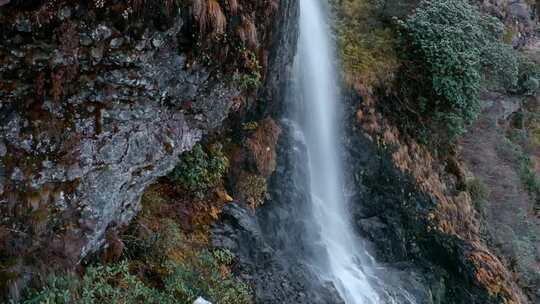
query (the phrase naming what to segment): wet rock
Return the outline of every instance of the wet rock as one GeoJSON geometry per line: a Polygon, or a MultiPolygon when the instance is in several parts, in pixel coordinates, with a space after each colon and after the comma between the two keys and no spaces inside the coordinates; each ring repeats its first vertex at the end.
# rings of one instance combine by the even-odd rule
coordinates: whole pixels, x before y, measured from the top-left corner
{"type": "Polygon", "coordinates": [[[69,19],[71,17],[72,11],[71,13],[71,8],[67,7],[63,7],[63,8],[59,10],[58,14],[58,18],[61,20],[69,19]]]}
{"type": "Polygon", "coordinates": [[[135,47],[135,48],[137,51],[141,51],[144,50],[147,44],[147,41],[146,40],[142,40],[138,42],[137,43],[135,47]]]}
{"type": "Polygon", "coordinates": [[[124,42],[124,39],[122,38],[113,38],[110,43],[110,47],[113,49],[117,49],[117,48],[121,47],[124,42]]]}
{"type": "MultiPolygon", "coordinates": [[[[34,263],[41,261],[45,264],[53,256],[63,265],[74,265],[100,248],[104,242],[105,230],[128,224],[140,209],[140,199],[144,189],[158,178],[167,174],[174,168],[181,153],[191,149],[204,133],[220,126],[228,114],[233,97],[240,93],[232,84],[220,79],[211,79],[207,70],[203,66],[185,68],[185,54],[180,54],[176,42],[180,34],[181,17],[177,17],[170,29],[162,32],[149,27],[147,38],[133,37],[107,25],[107,21],[96,25],[94,19],[71,13],[69,23],[74,23],[75,32],[71,37],[78,50],[75,55],[66,46],[69,42],[56,35],[50,35],[51,27],[38,28],[31,32],[35,41],[20,48],[13,45],[10,39],[3,39],[0,49],[2,80],[15,86],[0,86],[0,157],[4,158],[8,153],[14,153],[8,165],[0,158],[0,224],[24,230],[31,226],[28,217],[17,216],[17,202],[26,201],[28,193],[53,193],[48,201],[58,209],[58,225],[69,227],[58,232],[46,231],[33,239],[20,237],[20,242],[28,244],[17,249],[17,256],[24,257],[32,255],[34,263]],[[199,114],[204,118],[195,124],[193,115],[184,113],[174,103],[183,100],[193,100],[201,106],[199,114]],[[137,52],[131,45],[130,40],[149,42],[149,37],[160,37],[161,42],[159,55],[154,49],[141,48],[137,52]],[[31,60],[20,61],[19,48],[32,56],[31,60]],[[18,189],[6,195],[4,189],[18,189]],[[108,53],[109,46],[117,50],[108,53]],[[42,82],[38,76],[46,78],[42,82]]],[[[23,287],[26,282],[18,281],[13,283],[16,289],[23,287]]],[[[42,269],[49,265],[25,265],[42,269]]],[[[67,18],[68,11],[57,12],[67,18]]],[[[0,35],[14,34],[7,30],[0,35]]]]}
{"type": "Polygon", "coordinates": [[[19,182],[24,180],[25,178],[25,177],[21,169],[17,167],[15,167],[12,172],[11,175],[11,180],[15,181],[19,181],[19,182]]]}
{"type": "MultiPolygon", "coordinates": [[[[296,176],[307,174],[305,166],[295,166],[306,159],[306,150],[300,142],[291,149],[291,142],[297,143],[287,124],[281,122],[278,128],[268,128],[260,133],[277,134],[271,130],[283,129],[276,148],[275,172],[270,179],[269,186],[271,200],[266,201],[264,205],[255,211],[242,202],[228,204],[223,211],[220,221],[212,227],[212,242],[215,246],[231,250],[239,260],[237,273],[253,287],[256,303],[305,304],[338,304],[343,303],[334,285],[320,278],[312,268],[314,255],[314,251],[320,249],[316,244],[318,236],[309,232],[317,230],[312,227],[306,227],[301,215],[310,212],[309,201],[305,191],[310,186],[297,182],[296,176]]],[[[280,115],[287,87],[290,83],[290,68],[296,49],[298,1],[284,1],[278,21],[279,31],[274,33],[279,42],[271,55],[275,59],[269,67],[269,77],[264,95],[272,102],[270,108],[277,111],[273,114],[280,115]]],[[[268,166],[266,161],[261,163],[262,171],[273,171],[273,165],[268,166]]],[[[274,155],[262,147],[262,159],[274,155]]],[[[206,75],[193,75],[188,81],[195,82],[206,75]]],[[[263,139],[256,142],[267,146],[273,142],[272,137],[266,144],[263,139]]]]}
{"type": "Polygon", "coordinates": [[[91,48],[90,54],[94,60],[100,62],[103,57],[103,47],[99,46],[91,48]]]}
{"type": "Polygon", "coordinates": [[[0,140],[0,158],[5,156],[7,152],[7,148],[3,140],[0,140]]]}
{"type": "Polygon", "coordinates": [[[104,25],[99,25],[92,33],[92,37],[94,40],[95,41],[100,41],[105,40],[111,37],[112,33],[112,30],[108,27],[104,25]]]}
{"type": "MultiPolygon", "coordinates": [[[[3,194],[5,187],[6,178],[5,174],[5,170],[4,166],[0,166],[0,195],[3,194]]],[[[0,164],[2,164],[1,162],[0,160],[0,164]]]]}
{"type": "Polygon", "coordinates": [[[163,37],[160,36],[162,35],[156,35],[152,40],[152,45],[156,48],[158,48],[162,46],[164,42],[163,37]]]}
{"type": "Polygon", "coordinates": [[[278,147],[278,159],[275,174],[271,179],[270,192],[271,199],[255,211],[242,202],[238,202],[227,205],[224,209],[220,221],[212,227],[212,242],[215,246],[228,249],[236,255],[240,262],[238,274],[253,286],[256,300],[261,303],[283,303],[287,304],[300,303],[336,303],[344,303],[333,284],[320,278],[313,269],[315,250],[321,250],[317,245],[318,234],[312,232],[317,231],[316,227],[308,227],[302,219],[305,214],[311,212],[309,196],[306,191],[310,187],[306,184],[300,183],[296,177],[307,173],[304,161],[307,157],[306,150],[299,141],[291,148],[290,143],[295,141],[286,125],[278,147]]]}
{"type": "Polygon", "coordinates": [[[32,31],[32,24],[30,20],[26,18],[21,18],[16,20],[15,26],[16,30],[20,32],[29,33],[32,31]]]}
{"type": "Polygon", "coordinates": [[[92,45],[93,41],[90,35],[84,33],[80,35],[80,41],[81,45],[85,46],[89,46],[92,45]]]}

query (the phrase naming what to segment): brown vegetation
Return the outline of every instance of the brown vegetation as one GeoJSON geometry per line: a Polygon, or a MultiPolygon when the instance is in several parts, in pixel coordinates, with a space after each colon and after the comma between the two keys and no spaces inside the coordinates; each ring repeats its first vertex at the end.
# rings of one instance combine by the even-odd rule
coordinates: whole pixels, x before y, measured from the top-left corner
{"type": "Polygon", "coordinates": [[[468,243],[470,247],[464,262],[474,268],[476,284],[485,289],[490,295],[504,299],[505,303],[521,303],[519,293],[516,289],[511,275],[508,270],[498,258],[489,252],[481,238],[480,231],[480,225],[470,196],[467,192],[457,190],[455,185],[450,185],[446,182],[455,178],[464,182],[463,169],[459,167],[458,162],[453,162],[458,167],[451,170],[449,165],[445,169],[441,164],[450,163],[449,159],[441,159],[433,156],[429,148],[420,144],[408,136],[403,134],[377,111],[377,100],[367,88],[357,83],[357,88],[364,101],[357,113],[357,120],[366,136],[379,145],[383,149],[391,153],[394,162],[397,168],[413,177],[419,189],[434,199],[437,203],[436,207],[427,214],[423,215],[428,224],[427,229],[442,234],[455,237],[468,243]]]}
{"type": "Polygon", "coordinates": [[[276,147],[281,131],[280,127],[270,118],[265,118],[252,135],[247,139],[247,148],[253,158],[259,173],[260,174],[265,177],[269,177],[274,171],[276,167],[276,147]]]}

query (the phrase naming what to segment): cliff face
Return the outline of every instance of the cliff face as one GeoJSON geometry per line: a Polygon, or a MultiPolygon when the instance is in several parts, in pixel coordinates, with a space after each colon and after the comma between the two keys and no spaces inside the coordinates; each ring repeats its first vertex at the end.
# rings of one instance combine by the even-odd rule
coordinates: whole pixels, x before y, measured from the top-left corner
{"type": "MultiPolygon", "coordinates": [[[[33,273],[47,273],[53,268],[71,268],[103,245],[105,232],[127,224],[141,208],[139,200],[146,187],[172,170],[182,152],[189,150],[203,135],[218,128],[231,111],[242,112],[253,99],[257,88],[246,85],[247,79],[262,82],[271,46],[283,43],[281,25],[270,21],[272,16],[291,23],[289,3],[242,4],[234,10],[228,6],[219,11],[224,20],[207,19],[189,3],[175,6],[174,2],[159,4],[141,1],[65,1],[8,1],[0,3],[0,63],[0,214],[0,284],[3,290],[9,288],[11,297],[17,298],[19,289],[33,278],[33,273]],[[227,32],[230,40],[219,40],[227,32]]],[[[279,75],[288,58],[278,51],[273,56],[271,68],[274,75],[279,75]]],[[[273,76],[267,83],[279,87],[279,76],[273,76]]]]}
{"type": "MultiPolygon", "coordinates": [[[[336,4],[342,61],[345,67],[344,76],[349,103],[348,113],[356,112],[356,116],[349,116],[347,144],[349,163],[353,164],[350,174],[352,199],[357,203],[354,213],[359,233],[372,241],[379,258],[420,279],[429,290],[429,298],[435,303],[537,303],[537,243],[532,236],[537,232],[537,216],[534,210],[535,190],[530,198],[520,176],[519,153],[536,150],[529,142],[535,140],[535,97],[526,97],[519,91],[483,88],[481,107],[485,107],[478,122],[468,127],[463,142],[452,145],[449,151],[439,150],[433,139],[422,140],[405,130],[412,124],[416,132],[424,123],[431,124],[431,117],[423,116],[419,124],[401,115],[412,111],[414,117],[423,111],[422,107],[409,102],[408,97],[395,92],[414,91],[415,82],[408,86],[402,83],[392,84],[392,79],[399,78],[400,69],[394,70],[397,60],[402,66],[408,63],[398,61],[405,52],[397,47],[398,57],[390,51],[401,43],[398,38],[392,42],[392,17],[403,19],[414,11],[419,1],[404,1],[397,5],[388,1],[380,8],[374,1],[352,1],[350,5],[336,4]],[[340,27],[353,17],[359,29],[354,33],[340,27]],[[517,155],[506,137],[512,137],[524,147],[517,155]],[[354,41],[374,41],[375,46],[354,41]],[[475,175],[485,181],[486,185],[480,184],[475,175]]],[[[522,60],[530,60],[531,49],[537,49],[535,10],[528,1],[476,1],[481,13],[494,16],[504,23],[505,34],[503,40],[515,48],[515,52],[525,56],[522,60]]],[[[524,167],[531,185],[537,184],[529,166],[536,169],[534,154],[524,167]]],[[[448,4],[453,1],[433,1],[448,4]]]]}
{"type": "MultiPolygon", "coordinates": [[[[237,258],[232,270],[252,287],[255,303],[341,303],[335,287],[319,278],[310,266],[318,249],[318,234],[299,215],[311,211],[307,191],[309,185],[298,183],[294,176],[307,175],[305,149],[284,117],[298,32],[298,1],[217,1],[219,10],[203,1],[0,1],[0,289],[3,295],[16,300],[25,286],[51,272],[74,269],[105,246],[122,254],[122,227],[133,224],[138,234],[177,221],[185,234],[196,234],[197,217],[204,217],[204,226],[211,222],[210,237],[213,247],[229,249],[237,258]],[[167,182],[148,188],[177,165],[180,156],[201,141],[215,141],[224,141],[231,168],[221,184],[206,191],[203,201],[167,182]],[[141,197],[145,193],[159,197],[159,207],[147,206],[152,217],[132,221],[141,210],[141,197]]],[[[520,169],[499,148],[516,128],[533,139],[522,148],[532,156],[532,176],[537,172],[537,98],[529,96],[517,106],[498,100],[522,97],[498,96],[463,140],[463,152],[446,158],[432,155],[430,149],[398,130],[383,110],[400,102],[375,95],[367,86],[372,77],[354,76],[353,90],[345,89],[346,116],[343,142],[348,169],[347,188],[356,229],[370,244],[379,262],[398,271],[386,280],[399,282],[421,303],[525,303],[538,300],[538,245],[529,223],[537,224],[538,188],[526,195],[518,177],[520,169]],[[491,190],[486,209],[479,210],[467,183],[469,173],[484,179],[491,190]],[[514,247],[507,244],[517,237],[508,231],[525,234],[514,247]],[[466,172],[460,162],[464,161],[472,172],[466,172]]],[[[536,48],[531,10],[525,1],[478,1],[484,11],[503,20],[508,25],[508,39],[516,47],[536,48]]],[[[392,55],[382,51],[380,42],[370,29],[358,37],[373,42],[362,55],[375,59],[374,67],[386,71],[394,66],[392,55]]],[[[388,2],[384,5],[383,18],[407,16],[419,1],[388,2]]],[[[187,252],[194,249],[184,244],[173,249],[187,252]]],[[[367,18],[374,28],[381,23],[367,18]]],[[[146,264],[132,267],[148,271],[146,264]]]]}

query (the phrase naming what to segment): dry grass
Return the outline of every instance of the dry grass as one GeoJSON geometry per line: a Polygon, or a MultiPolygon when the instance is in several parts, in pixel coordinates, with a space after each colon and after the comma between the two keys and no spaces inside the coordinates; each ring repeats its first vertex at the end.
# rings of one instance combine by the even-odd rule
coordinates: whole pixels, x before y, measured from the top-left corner
{"type": "Polygon", "coordinates": [[[227,0],[228,8],[229,11],[231,15],[235,15],[237,14],[239,9],[239,5],[238,0],[227,0]]]}
{"type": "Polygon", "coordinates": [[[225,33],[227,22],[227,20],[219,3],[217,0],[193,0],[192,5],[192,11],[194,17],[198,23],[199,29],[202,34],[210,30],[212,34],[221,35],[225,33]]]}
{"type": "Polygon", "coordinates": [[[392,81],[399,66],[399,61],[396,52],[396,35],[390,27],[379,19],[376,0],[361,0],[341,1],[333,0],[332,2],[336,17],[335,21],[337,37],[338,51],[343,67],[345,80],[350,84],[361,83],[372,86],[382,83],[388,83],[392,81]]]}
{"type": "Polygon", "coordinates": [[[276,146],[280,135],[282,131],[281,128],[270,118],[264,119],[257,129],[250,137],[247,141],[247,146],[248,150],[254,158],[258,172],[263,176],[268,177],[275,171],[277,155],[276,154],[276,146]]]}
{"type": "Polygon", "coordinates": [[[237,33],[241,41],[245,43],[248,47],[250,49],[254,49],[258,48],[259,44],[258,38],[257,29],[254,23],[251,19],[246,17],[242,17],[242,21],[241,25],[237,28],[237,33]]]}
{"type": "MultiPolygon", "coordinates": [[[[392,155],[394,164],[403,172],[413,177],[419,189],[437,201],[437,207],[429,213],[426,218],[429,224],[428,230],[456,237],[468,243],[470,247],[466,253],[466,263],[473,267],[478,285],[485,289],[490,295],[504,299],[504,303],[520,303],[519,296],[513,288],[513,283],[510,273],[501,261],[487,250],[481,239],[480,232],[480,227],[470,195],[463,191],[453,191],[446,183],[448,172],[441,170],[443,161],[432,155],[427,147],[404,135],[377,111],[376,100],[368,89],[357,83],[356,88],[362,96],[364,101],[361,108],[357,113],[357,119],[365,134],[382,148],[394,151],[392,155]]],[[[460,166],[456,160],[456,166],[460,166]]],[[[463,169],[458,167],[458,171],[463,169]]]]}
{"type": "Polygon", "coordinates": [[[226,27],[227,21],[225,16],[217,0],[208,0],[208,18],[210,22],[209,22],[212,27],[214,33],[217,34],[224,34],[226,27]]]}

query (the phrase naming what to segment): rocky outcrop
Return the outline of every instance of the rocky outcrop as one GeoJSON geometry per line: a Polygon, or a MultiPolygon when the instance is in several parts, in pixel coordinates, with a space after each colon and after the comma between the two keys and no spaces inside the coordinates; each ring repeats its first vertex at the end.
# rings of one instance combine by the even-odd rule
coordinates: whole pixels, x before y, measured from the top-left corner
{"type": "MultiPolygon", "coordinates": [[[[231,111],[240,109],[243,92],[233,77],[222,77],[221,64],[213,63],[212,50],[197,49],[203,42],[197,40],[204,32],[196,26],[188,6],[183,6],[164,15],[164,8],[155,9],[156,4],[144,4],[146,11],[138,12],[121,0],[106,4],[81,2],[13,1],[2,7],[0,14],[0,174],[0,289],[10,288],[10,297],[17,299],[21,288],[42,271],[46,273],[52,268],[71,268],[103,245],[107,231],[128,223],[140,209],[140,198],[146,187],[173,169],[181,153],[190,149],[206,132],[218,128],[231,111]]],[[[263,62],[272,42],[273,23],[266,19],[250,32],[252,36],[257,36],[263,62]]],[[[253,16],[271,16],[279,8],[275,8],[253,16]]],[[[272,68],[281,69],[279,61],[272,68]]],[[[235,25],[231,24],[230,31],[234,33],[235,25]]],[[[282,1],[285,7],[290,1],[282,1]]]]}
{"type": "Polygon", "coordinates": [[[332,283],[321,280],[312,267],[318,236],[311,233],[315,230],[302,220],[305,214],[311,210],[308,193],[309,185],[300,183],[298,175],[307,174],[305,166],[301,165],[306,158],[306,152],[301,142],[294,141],[289,126],[285,126],[278,147],[278,156],[277,169],[270,180],[270,199],[261,207],[255,210],[239,201],[224,208],[219,222],[215,224],[212,230],[212,241],[215,246],[228,249],[236,255],[239,261],[236,271],[242,279],[249,283],[253,288],[256,303],[321,303],[343,303],[332,283]]]}
{"type": "Polygon", "coordinates": [[[430,290],[430,303],[528,303],[508,268],[488,247],[482,238],[478,216],[472,205],[471,197],[463,188],[462,176],[458,166],[449,159],[443,166],[443,161],[431,155],[426,148],[399,132],[377,110],[376,104],[380,102],[364,91],[361,97],[354,93],[348,97],[351,109],[360,108],[356,115],[349,118],[347,145],[349,162],[353,167],[350,176],[352,199],[357,204],[354,210],[359,232],[375,244],[376,255],[384,262],[417,274],[430,290]]]}
{"type": "MultiPolygon", "coordinates": [[[[310,212],[309,199],[307,195],[308,185],[300,183],[298,176],[307,174],[305,165],[306,153],[305,148],[299,138],[295,138],[294,127],[284,120],[280,119],[288,108],[287,99],[290,86],[298,32],[298,1],[281,1],[282,14],[277,22],[278,26],[272,39],[277,46],[269,56],[271,63],[263,97],[267,101],[272,101],[260,110],[260,115],[269,115],[275,119],[265,118],[246,143],[247,157],[238,157],[242,162],[246,162],[258,174],[269,177],[268,187],[270,196],[261,207],[254,209],[245,202],[239,201],[225,207],[218,222],[212,227],[212,242],[214,246],[228,249],[238,257],[237,274],[252,286],[256,303],[337,303],[343,303],[333,285],[321,280],[313,269],[310,262],[317,247],[315,235],[310,235],[305,223],[300,215],[310,212]]],[[[236,172],[238,166],[233,166],[232,172],[236,172]]]]}
{"type": "Polygon", "coordinates": [[[530,96],[522,103],[521,98],[500,94],[491,94],[484,99],[486,106],[479,119],[470,129],[461,142],[463,148],[461,156],[470,171],[484,188],[484,197],[477,207],[481,213],[486,235],[491,249],[504,259],[506,263],[514,272],[518,282],[533,303],[538,303],[540,299],[540,244],[537,237],[540,233],[540,220],[537,215],[538,205],[538,194],[537,181],[538,171],[536,163],[538,158],[537,129],[538,97],[530,96]]]}
{"type": "Polygon", "coordinates": [[[534,37],[536,29],[537,11],[533,6],[537,6],[537,4],[531,1],[521,0],[483,0],[478,2],[483,11],[503,21],[507,27],[507,38],[512,45],[516,48],[521,47],[528,43],[529,40],[534,37]]]}

